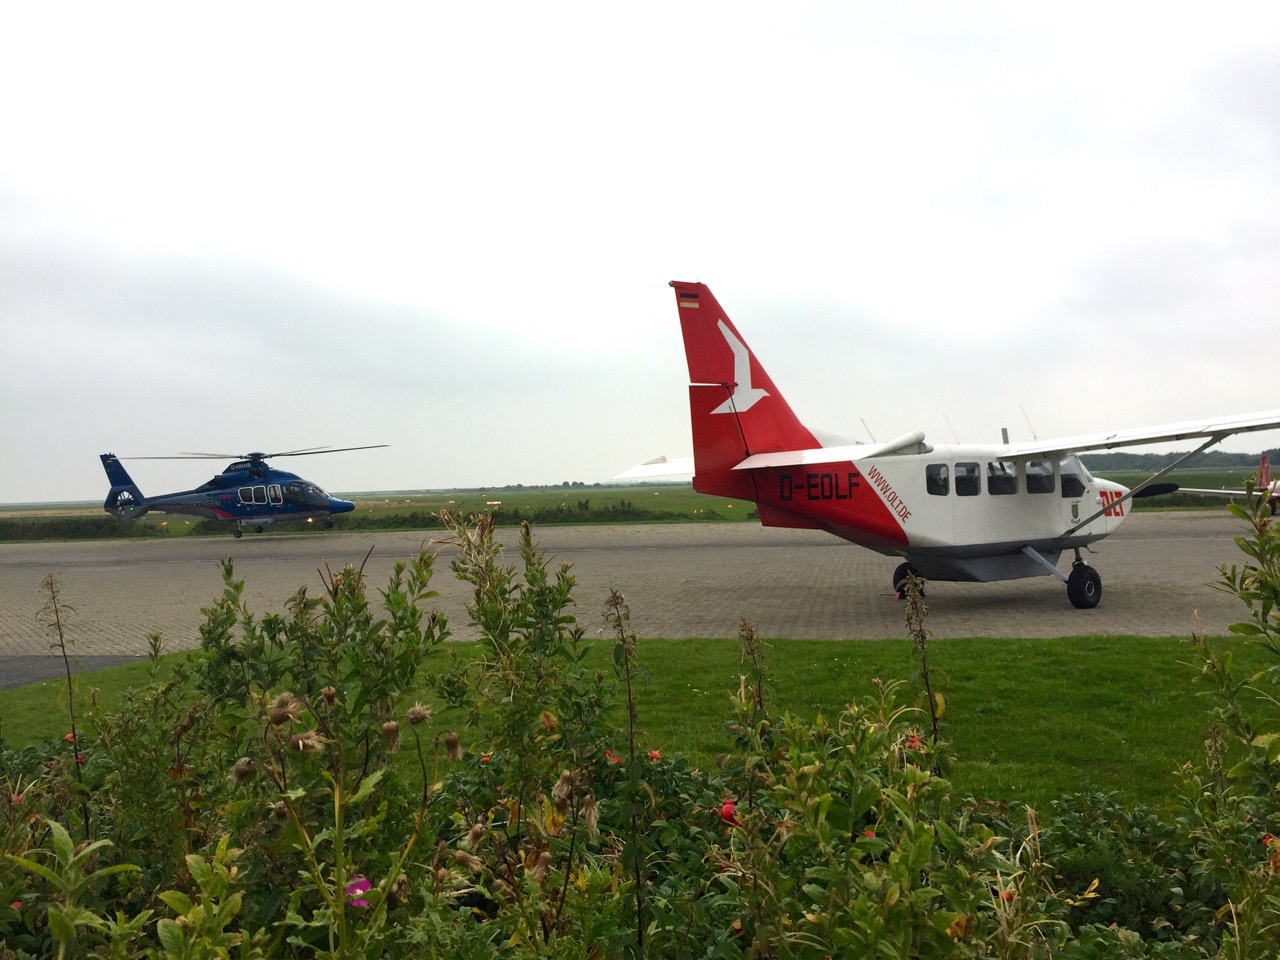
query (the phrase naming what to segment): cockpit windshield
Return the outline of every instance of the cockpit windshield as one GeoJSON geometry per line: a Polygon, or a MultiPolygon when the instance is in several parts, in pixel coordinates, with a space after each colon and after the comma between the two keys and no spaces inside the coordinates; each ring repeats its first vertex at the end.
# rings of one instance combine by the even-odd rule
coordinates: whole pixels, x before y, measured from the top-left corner
{"type": "Polygon", "coordinates": [[[284,489],[284,501],[303,505],[324,506],[328,503],[328,496],[321,488],[309,482],[299,480],[288,483],[284,489]]]}

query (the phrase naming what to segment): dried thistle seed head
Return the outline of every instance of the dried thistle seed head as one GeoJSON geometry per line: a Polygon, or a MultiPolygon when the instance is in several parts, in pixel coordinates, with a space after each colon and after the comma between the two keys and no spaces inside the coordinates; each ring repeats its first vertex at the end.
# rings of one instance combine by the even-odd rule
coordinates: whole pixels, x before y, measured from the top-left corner
{"type": "Polygon", "coordinates": [[[449,760],[459,760],[462,756],[462,752],[459,738],[456,732],[450,731],[444,735],[444,742],[446,749],[446,755],[449,760]]]}
{"type": "Polygon", "coordinates": [[[453,853],[453,858],[456,863],[473,873],[478,873],[482,871],[484,865],[482,860],[477,856],[465,850],[458,850],[453,853]]]}
{"type": "Polygon", "coordinates": [[[594,795],[589,794],[584,798],[581,813],[584,823],[587,828],[589,835],[595,836],[598,829],[599,811],[599,807],[594,795]]]}
{"type": "Polygon", "coordinates": [[[243,782],[251,777],[255,770],[255,764],[252,758],[243,756],[237,760],[232,769],[230,776],[233,783],[238,784],[243,782]]]}
{"type": "Polygon", "coordinates": [[[468,832],[466,842],[470,846],[475,846],[482,838],[486,831],[484,824],[477,822],[471,826],[468,832]]]}
{"type": "Polygon", "coordinates": [[[316,752],[322,750],[322,741],[318,733],[313,730],[300,733],[295,733],[290,739],[290,747],[301,752],[316,752]]]}
{"type": "Polygon", "coordinates": [[[331,685],[323,688],[321,695],[322,699],[326,706],[332,707],[336,705],[340,702],[335,688],[331,685]]]}
{"type": "Polygon", "coordinates": [[[554,730],[558,725],[558,719],[552,711],[543,710],[539,716],[539,720],[543,728],[548,731],[554,730]]]}
{"type": "Polygon", "coordinates": [[[288,807],[284,801],[278,801],[270,805],[269,809],[273,817],[279,820],[284,820],[288,818],[288,807]]]}
{"type": "Polygon", "coordinates": [[[387,901],[389,906],[394,907],[408,902],[410,898],[410,888],[408,879],[406,874],[402,873],[397,876],[395,880],[391,885],[387,895],[387,901]]]}
{"type": "Polygon", "coordinates": [[[381,728],[385,746],[389,752],[396,752],[400,746],[400,728],[398,722],[391,720],[383,723],[381,728]]]}
{"type": "Polygon", "coordinates": [[[300,703],[292,693],[284,692],[276,697],[269,710],[269,719],[271,723],[277,726],[297,720],[301,713],[302,708],[300,703]]]}
{"type": "Polygon", "coordinates": [[[573,793],[574,781],[572,773],[565,769],[552,789],[552,797],[558,809],[563,813],[568,807],[573,793]]]}
{"type": "Polygon", "coordinates": [[[542,848],[537,855],[531,871],[533,878],[539,883],[543,881],[547,875],[552,864],[552,855],[550,849],[542,848]]]}
{"type": "Polygon", "coordinates": [[[407,714],[407,719],[410,725],[416,726],[430,719],[432,711],[430,706],[417,702],[409,710],[407,714]]]}

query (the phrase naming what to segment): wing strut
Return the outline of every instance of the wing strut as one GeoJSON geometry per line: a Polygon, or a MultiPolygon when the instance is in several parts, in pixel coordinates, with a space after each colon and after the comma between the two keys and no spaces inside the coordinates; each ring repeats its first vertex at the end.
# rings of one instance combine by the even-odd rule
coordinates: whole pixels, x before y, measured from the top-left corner
{"type": "Polygon", "coordinates": [[[1136,496],[1144,489],[1188,460],[1198,455],[1232,434],[1223,434],[1212,437],[1199,447],[1179,458],[1137,485],[1120,498],[1107,504],[1064,532],[1059,539],[1064,539],[1090,523],[1136,496]]]}

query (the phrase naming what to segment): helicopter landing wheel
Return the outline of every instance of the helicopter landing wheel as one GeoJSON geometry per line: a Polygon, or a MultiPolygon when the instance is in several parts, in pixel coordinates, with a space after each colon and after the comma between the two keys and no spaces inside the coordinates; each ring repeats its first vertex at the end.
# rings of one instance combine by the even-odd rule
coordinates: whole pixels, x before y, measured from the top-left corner
{"type": "Polygon", "coordinates": [[[333,529],[334,525],[333,520],[329,520],[324,523],[324,529],[333,529]]]}
{"type": "MultiPolygon", "coordinates": [[[[906,582],[911,576],[920,577],[915,568],[910,563],[902,563],[895,570],[893,576],[893,586],[895,598],[901,600],[906,599],[906,582]]],[[[922,586],[921,591],[921,596],[925,595],[922,586]]]]}
{"type": "Polygon", "coordinates": [[[1102,584],[1100,576],[1094,568],[1082,562],[1073,565],[1067,584],[1068,596],[1073,606],[1079,609],[1091,609],[1096,607],[1100,601],[1102,592],[1102,584]]]}
{"type": "Polygon", "coordinates": [[[237,527],[234,532],[234,536],[237,540],[243,536],[243,530],[237,527]]]}
{"type": "Polygon", "coordinates": [[[256,525],[254,529],[256,533],[260,533],[264,532],[265,527],[262,525],[256,525]]]}

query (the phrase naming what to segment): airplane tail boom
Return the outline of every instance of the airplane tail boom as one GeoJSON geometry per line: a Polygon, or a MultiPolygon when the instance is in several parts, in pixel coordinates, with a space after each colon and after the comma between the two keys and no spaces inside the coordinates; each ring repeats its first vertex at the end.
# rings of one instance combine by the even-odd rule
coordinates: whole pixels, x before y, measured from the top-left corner
{"type": "Polygon", "coordinates": [[[754,482],[748,471],[735,472],[732,468],[753,454],[816,448],[822,446],[811,432],[801,423],[705,284],[672,280],[676,295],[690,379],[689,392],[694,454],[694,487],[696,491],[756,501],[754,482]]]}
{"type": "Polygon", "coordinates": [[[135,519],[147,513],[146,499],[118,459],[112,454],[104,454],[99,456],[112,487],[104,503],[105,511],[121,519],[135,519]]]}

